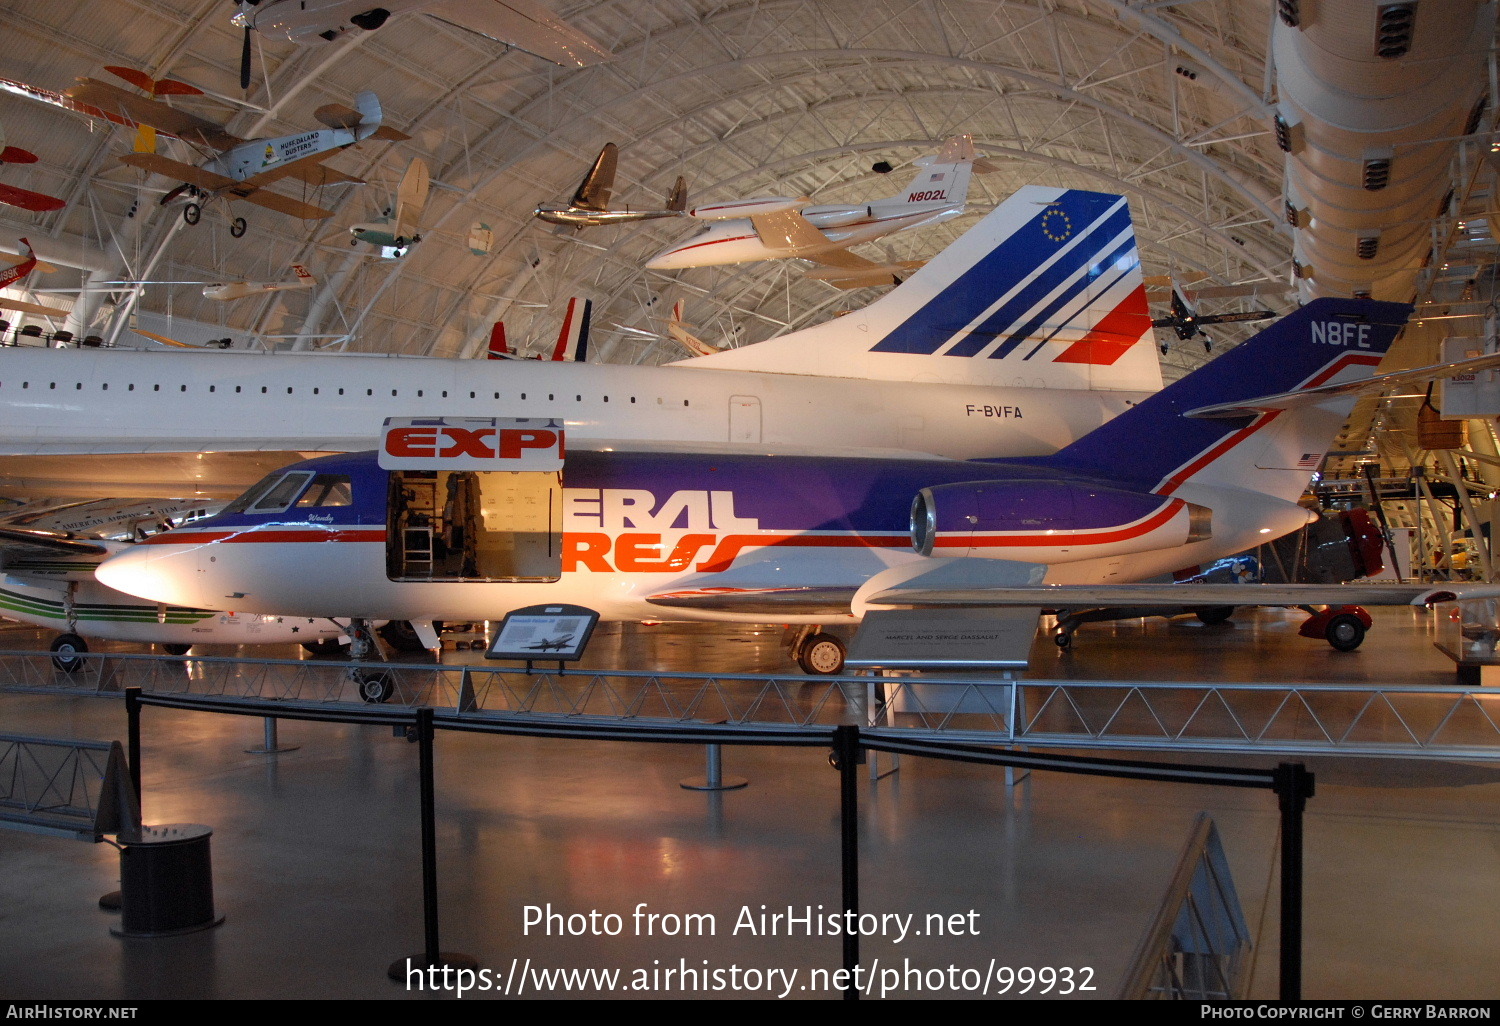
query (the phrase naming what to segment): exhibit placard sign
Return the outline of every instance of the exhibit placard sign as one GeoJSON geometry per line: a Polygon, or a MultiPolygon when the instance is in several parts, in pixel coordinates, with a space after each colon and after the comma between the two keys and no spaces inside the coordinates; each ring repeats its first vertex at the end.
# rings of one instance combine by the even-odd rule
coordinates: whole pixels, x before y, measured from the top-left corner
{"type": "Polygon", "coordinates": [[[485,657],[491,659],[546,660],[570,661],[580,659],[599,617],[598,612],[581,606],[562,604],[544,604],[517,609],[506,615],[489,646],[485,657]]]}
{"type": "Polygon", "coordinates": [[[948,670],[1024,670],[1029,664],[1029,655],[1037,627],[1039,609],[1027,607],[983,611],[909,610],[872,611],[867,613],[849,649],[845,666],[860,669],[948,670]]]}

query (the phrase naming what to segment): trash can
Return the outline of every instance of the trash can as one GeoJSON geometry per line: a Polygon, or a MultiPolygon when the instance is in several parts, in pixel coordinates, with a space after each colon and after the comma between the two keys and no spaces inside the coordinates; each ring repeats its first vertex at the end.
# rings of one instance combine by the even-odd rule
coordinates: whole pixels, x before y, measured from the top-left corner
{"type": "Polygon", "coordinates": [[[159,937],[190,933],[220,925],[225,917],[214,914],[210,845],[212,829],[198,824],[175,824],[141,828],[136,837],[128,841],[121,837],[121,924],[110,933],[125,937],[159,937]]]}

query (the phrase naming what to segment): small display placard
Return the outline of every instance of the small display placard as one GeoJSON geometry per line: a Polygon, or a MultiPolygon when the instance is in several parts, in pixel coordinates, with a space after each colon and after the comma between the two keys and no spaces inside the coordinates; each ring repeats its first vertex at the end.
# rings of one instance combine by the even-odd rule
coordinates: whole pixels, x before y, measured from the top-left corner
{"type": "Polygon", "coordinates": [[[507,614],[486,652],[486,657],[492,659],[573,661],[580,658],[600,615],[587,607],[563,604],[545,604],[518,609],[507,614]]]}
{"type": "Polygon", "coordinates": [[[1020,670],[1028,667],[1030,650],[1037,628],[1039,609],[1027,607],[992,609],[979,614],[972,611],[897,610],[868,612],[848,652],[845,667],[864,669],[953,670],[1020,670]]]}

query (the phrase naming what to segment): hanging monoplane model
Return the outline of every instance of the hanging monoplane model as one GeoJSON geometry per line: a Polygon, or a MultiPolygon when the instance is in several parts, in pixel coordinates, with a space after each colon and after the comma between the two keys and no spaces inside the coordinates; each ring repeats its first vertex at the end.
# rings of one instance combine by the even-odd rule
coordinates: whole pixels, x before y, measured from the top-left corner
{"type": "MultiPolygon", "coordinates": [[[[965,135],[948,138],[939,153],[916,159],[921,171],[902,193],[866,204],[811,205],[807,197],[764,197],[703,205],[685,211],[688,217],[715,222],[702,232],[663,250],[646,263],[649,269],[668,270],[786,258],[804,258],[821,265],[806,276],[828,281],[841,288],[898,283],[921,264],[915,261],[880,264],[849,252],[849,247],[878,239],[901,230],[945,222],[964,213],[971,173],[993,171],[993,166],[976,158],[972,137],[965,135]]],[[[1053,231],[1064,230],[1060,222],[1053,231]]]]}
{"type": "Polygon", "coordinates": [[[272,292],[301,290],[313,287],[317,280],[301,263],[291,265],[296,277],[292,279],[275,282],[253,282],[245,281],[207,284],[203,289],[204,298],[221,301],[229,301],[272,292]]]}
{"type": "Polygon", "coordinates": [[[348,229],[354,244],[365,244],[375,248],[381,257],[396,258],[404,256],[411,246],[420,241],[420,218],[428,196],[430,182],[427,164],[419,158],[413,158],[398,187],[394,205],[386,208],[383,215],[371,221],[353,225],[348,229]]]}
{"type": "MultiPolygon", "coordinates": [[[[268,189],[268,185],[292,177],[314,187],[339,183],[362,184],[361,180],[321,164],[336,152],[370,138],[401,141],[410,137],[382,124],[383,112],[374,92],[360,92],[354,109],[335,103],[318,108],[314,116],[327,127],[287,136],[247,140],[229,134],[221,126],[152,98],[140,96],[115,86],[85,78],[68,96],[98,107],[118,109],[135,121],[172,134],[195,148],[217,151],[217,155],[197,166],[152,152],[134,152],[119,158],[123,163],[185,183],[162,198],[163,205],[188,191],[193,197],[183,211],[184,220],[195,225],[201,217],[202,203],[216,198],[241,199],[275,211],[310,220],[331,217],[333,212],[268,189]]],[[[230,234],[239,238],[246,230],[245,218],[236,217],[231,222],[230,234]]]]}
{"type": "Polygon", "coordinates": [[[687,195],[685,178],[679,176],[662,209],[632,210],[628,208],[610,209],[618,158],[618,147],[612,141],[604,146],[568,204],[542,203],[533,211],[536,217],[549,223],[569,227],[586,227],[625,223],[664,218],[687,216],[686,205],[687,195]]]}

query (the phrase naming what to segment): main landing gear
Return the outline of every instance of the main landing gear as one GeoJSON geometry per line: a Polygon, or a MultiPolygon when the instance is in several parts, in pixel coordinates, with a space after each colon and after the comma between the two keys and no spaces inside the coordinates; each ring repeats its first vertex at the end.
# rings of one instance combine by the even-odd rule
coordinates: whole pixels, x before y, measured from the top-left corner
{"type": "Polygon", "coordinates": [[[791,646],[791,656],[807,675],[836,675],[842,672],[846,654],[846,646],[842,639],[832,634],[823,632],[819,626],[807,625],[798,629],[791,646]]]}
{"type": "Polygon", "coordinates": [[[64,673],[72,674],[81,668],[85,661],[80,654],[88,652],[88,646],[83,638],[73,633],[63,633],[53,640],[49,648],[53,652],[52,661],[56,669],[64,673]]]}
{"type": "Polygon", "coordinates": [[[1319,612],[1309,610],[1313,615],[1299,627],[1299,634],[1305,637],[1325,639],[1336,650],[1346,652],[1359,648],[1374,620],[1367,611],[1359,606],[1344,605],[1340,606],[1330,606],[1319,612]]]}

